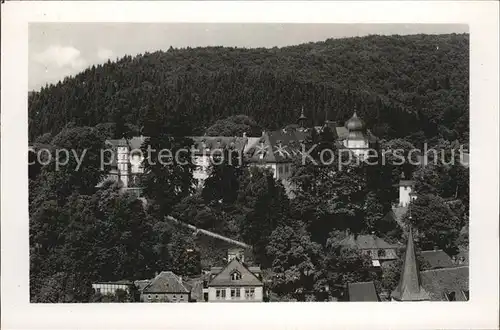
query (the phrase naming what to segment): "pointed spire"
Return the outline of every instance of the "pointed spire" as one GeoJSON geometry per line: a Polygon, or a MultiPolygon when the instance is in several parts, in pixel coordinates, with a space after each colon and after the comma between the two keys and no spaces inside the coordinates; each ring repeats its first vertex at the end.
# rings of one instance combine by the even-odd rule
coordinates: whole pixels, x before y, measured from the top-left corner
{"type": "Polygon", "coordinates": [[[302,105],[301,113],[300,118],[299,116],[298,123],[299,125],[302,129],[305,128],[305,125],[307,118],[304,113],[304,108],[302,105]]]}
{"type": "Polygon", "coordinates": [[[402,273],[398,287],[392,292],[392,298],[398,301],[417,301],[430,300],[429,294],[421,285],[419,272],[416,257],[413,239],[412,229],[410,224],[406,250],[402,273]]]}
{"type": "Polygon", "coordinates": [[[307,118],[304,113],[304,107],[302,106],[301,110],[301,114],[299,118],[300,119],[306,119],[307,118]]]}

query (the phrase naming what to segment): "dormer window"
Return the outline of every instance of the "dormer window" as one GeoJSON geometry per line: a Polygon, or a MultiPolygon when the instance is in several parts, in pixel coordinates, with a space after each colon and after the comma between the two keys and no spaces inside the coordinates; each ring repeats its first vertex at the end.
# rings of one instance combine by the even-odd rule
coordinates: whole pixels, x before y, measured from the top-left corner
{"type": "Polygon", "coordinates": [[[236,281],[236,280],[240,280],[241,278],[241,273],[237,271],[233,271],[235,272],[232,272],[230,276],[231,276],[231,280],[236,281]]]}

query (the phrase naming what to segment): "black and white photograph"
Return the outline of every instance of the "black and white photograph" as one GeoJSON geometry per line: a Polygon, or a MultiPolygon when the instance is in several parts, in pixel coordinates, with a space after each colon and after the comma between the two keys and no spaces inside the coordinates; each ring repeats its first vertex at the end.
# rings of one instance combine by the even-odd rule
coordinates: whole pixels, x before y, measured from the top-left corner
{"type": "MultiPolygon", "coordinates": [[[[471,48],[473,31],[467,23],[403,23],[160,22],[31,22],[27,22],[27,76],[25,110],[27,142],[23,151],[28,164],[17,164],[27,175],[27,195],[29,259],[22,259],[28,269],[27,300],[31,306],[63,305],[72,306],[164,306],[188,313],[191,306],[220,306],[221,312],[237,303],[245,309],[257,303],[268,306],[297,303],[359,306],[345,302],[370,302],[394,307],[412,302],[453,304],[468,303],[475,297],[469,265],[480,266],[469,229],[476,220],[472,215],[471,171],[481,171],[479,155],[486,152],[471,132],[471,123],[486,122],[498,117],[471,111],[471,48]]],[[[8,155],[2,138],[2,209],[7,205],[4,163],[8,155]]],[[[486,192],[482,198],[492,197],[498,212],[498,196],[486,192]]],[[[498,191],[497,172],[490,182],[498,191]]],[[[2,254],[5,233],[2,227],[2,254]]]]}
{"type": "Polygon", "coordinates": [[[469,300],[468,271],[469,182],[469,36],[466,26],[399,25],[203,24],[58,24],[36,23],[29,25],[29,115],[30,302],[210,302],[357,301],[465,301],[469,300]]]}

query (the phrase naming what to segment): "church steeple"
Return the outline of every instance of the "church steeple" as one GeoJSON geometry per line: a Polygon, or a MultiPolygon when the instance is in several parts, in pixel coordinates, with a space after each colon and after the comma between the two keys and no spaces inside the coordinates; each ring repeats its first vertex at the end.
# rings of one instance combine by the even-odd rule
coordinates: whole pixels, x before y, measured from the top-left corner
{"type": "Polygon", "coordinates": [[[397,301],[421,301],[430,300],[429,294],[421,285],[419,272],[416,257],[411,226],[410,225],[403,269],[398,287],[392,292],[391,297],[397,301]]]}

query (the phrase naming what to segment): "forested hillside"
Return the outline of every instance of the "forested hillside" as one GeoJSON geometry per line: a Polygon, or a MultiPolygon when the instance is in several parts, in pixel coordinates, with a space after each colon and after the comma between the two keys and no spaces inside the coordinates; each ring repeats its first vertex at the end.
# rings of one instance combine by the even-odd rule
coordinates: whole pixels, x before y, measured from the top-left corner
{"type": "Polygon", "coordinates": [[[414,144],[426,139],[442,137],[448,140],[468,141],[469,91],[469,35],[371,36],[358,38],[336,39],[281,48],[263,49],[249,49],[218,47],[175,49],[124,57],[118,61],[92,67],[55,85],[50,85],[29,96],[29,133],[31,142],[44,133],[56,134],[71,121],[77,126],[93,126],[104,122],[131,123],[139,127],[144,125],[145,117],[155,113],[160,116],[179,111],[188,115],[192,126],[185,131],[189,134],[201,134],[219,119],[238,114],[248,115],[256,120],[259,126],[271,129],[288,124],[297,117],[299,109],[303,106],[312,124],[322,124],[327,110],[330,120],[343,121],[351,115],[354,106],[378,137],[389,138],[405,137],[414,144]]]}

